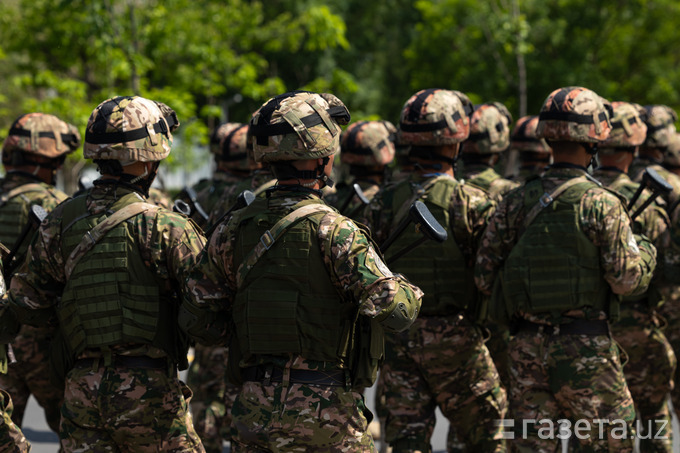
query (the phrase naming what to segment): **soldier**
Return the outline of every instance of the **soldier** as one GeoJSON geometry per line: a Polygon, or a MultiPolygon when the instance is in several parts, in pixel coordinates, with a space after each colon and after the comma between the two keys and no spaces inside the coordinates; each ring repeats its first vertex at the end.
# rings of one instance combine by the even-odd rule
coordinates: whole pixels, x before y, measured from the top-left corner
{"type": "Polygon", "coordinates": [[[352,186],[354,183],[358,183],[366,199],[371,200],[385,181],[385,174],[387,166],[394,159],[395,153],[394,143],[397,130],[395,126],[388,121],[362,121],[351,124],[341,135],[341,162],[349,166],[349,173],[353,178],[349,184],[339,185],[333,197],[324,197],[327,203],[337,208],[343,214],[353,218],[360,212],[364,206],[363,202],[357,197],[352,186]]]}
{"type": "MultiPolygon", "coordinates": [[[[13,421],[11,417],[13,412],[13,403],[9,393],[0,388],[0,452],[5,453],[26,453],[30,451],[31,446],[24,436],[21,430],[13,421]]],[[[6,373],[8,368],[7,346],[4,344],[0,346],[0,373],[6,373]]],[[[4,279],[2,276],[2,263],[0,260],[0,298],[6,297],[6,288],[4,279]]],[[[0,250],[7,251],[0,243],[0,250]]],[[[3,326],[0,326],[0,332],[4,332],[3,326]]],[[[7,341],[12,340],[9,337],[7,341]]]]}
{"type": "Polygon", "coordinates": [[[203,179],[191,188],[195,196],[195,200],[186,188],[180,193],[179,198],[188,203],[192,207],[191,218],[202,228],[207,229],[210,225],[209,216],[226,190],[229,190],[250,176],[250,175],[261,166],[248,158],[246,148],[248,125],[241,123],[231,122],[220,125],[213,133],[210,140],[210,150],[214,157],[216,168],[212,179],[203,179]]]}
{"type": "Polygon", "coordinates": [[[58,206],[41,225],[28,251],[27,258],[12,281],[9,300],[10,312],[22,323],[41,325],[58,322],[59,334],[53,341],[51,356],[55,373],[65,379],[65,397],[60,428],[61,447],[65,452],[86,451],[205,451],[194,430],[188,406],[191,391],[178,379],[177,368],[186,369],[187,339],[177,327],[180,284],[204,245],[204,239],[193,223],[183,216],[145,202],[161,161],[171,152],[172,134],[179,124],[174,111],[164,104],[135,96],[110,98],[96,107],[89,119],[85,138],[84,157],[93,160],[101,174],[89,191],[58,206]]]}
{"type": "MultiPolygon", "coordinates": [[[[48,213],[69,196],[55,188],[57,171],[63,164],[67,155],[80,147],[81,137],[76,127],[52,115],[40,113],[30,113],[20,116],[12,125],[3,146],[2,159],[7,175],[0,183],[0,242],[17,247],[15,263],[7,264],[18,264],[28,248],[29,239],[20,244],[15,244],[26,227],[30,228],[29,211],[31,204],[41,205],[48,213]]],[[[7,374],[0,376],[0,387],[13,394],[14,404],[13,419],[17,426],[21,427],[29,396],[33,394],[37,402],[44,410],[48,425],[55,434],[59,432],[60,409],[63,399],[63,389],[50,381],[48,369],[50,341],[55,332],[52,326],[23,326],[12,345],[16,361],[10,365],[7,374]]]]}
{"type": "Polygon", "coordinates": [[[461,153],[461,158],[464,164],[460,179],[464,180],[469,184],[483,190],[489,194],[491,198],[497,202],[501,200],[503,195],[518,186],[518,184],[502,177],[492,167],[498,163],[501,154],[508,150],[510,143],[510,125],[512,121],[510,113],[503,104],[495,102],[477,105],[470,119],[470,134],[467,140],[462,144],[461,153]]]}
{"type": "Polygon", "coordinates": [[[536,131],[538,123],[538,115],[533,115],[520,118],[515,125],[511,133],[511,141],[510,146],[511,150],[517,151],[519,162],[519,170],[517,174],[510,179],[521,184],[525,182],[529,177],[536,175],[542,175],[546,168],[552,161],[552,151],[545,139],[536,137],[536,131]]]}
{"type": "MultiPolygon", "coordinates": [[[[624,374],[634,402],[641,432],[641,451],[672,452],[671,416],[667,400],[668,394],[673,387],[673,377],[676,364],[675,354],[661,328],[664,324],[655,311],[664,303],[656,277],[645,294],[621,298],[619,320],[612,325],[612,335],[626,353],[628,360],[624,368],[624,374]]],[[[618,192],[630,202],[641,185],[630,180],[627,171],[637,149],[645,140],[647,127],[643,119],[645,111],[640,105],[623,102],[613,102],[612,130],[609,136],[599,147],[600,166],[594,171],[593,176],[609,188],[618,192]]],[[[660,252],[666,248],[669,238],[669,218],[662,206],[651,204],[635,220],[633,228],[635,233],[645,234],[660,252]]],[[[636,210],[651,194],[646,190],[631,209],[636,210]]]]}
{"type": "Polygon", "coordinates": [[[667,147],[676,132],[675,123],[677,115],[673,109],[664,105],[646,105],[646,111],[645,122],[647,126],[647,133],[645,141],[641,146],[638,152],[638,156],[633,162],[629,170],[629,175],[632,180],[640,182],[645,168],[650,167],[659,173],[667,182],[673,186],[673,190],[670,195],[663,197],[668,208],[674,206],[680,199],[680,176],[674,174],[662,166],[667,147]]]}
{"type": "Polygon", "coordinates": [[[640,294],[646,289],[655,266],[655,248],[644,238],[637,245],[626,209],[621,200],[587,175],[586,168],[596,152],[597,144],[606,139],[610,131],[608,103],[592,91],[581,87],[564,87],[556,90],[547,97],[539,115],[538,136],[546,139],[553,150],[554,162],[542,177],[529,179],[524,186],[506,195],[491,219],[483,236],[475,268],[475,282],[483,294],[492,295],[488,315],[499,322],[512,323],[515,334],[510,341],[510,411],[514,418],[514,447],[521,452],[556,451],[558,440],[549,431],[561,418],[579,426],[579,441],[596,451],[633,451],[632,426],[635,415],[632,399],[624,377],[617,347],[610,334],[608,320],[616,315],[617,305],[610,293],[622,295],[640,294]]]}
{"type": "Polygon", "coordinates": [[[320,200],[321,188],[330,183],[334,154],[339,151],[340,125],[349,122],[349,112],[336,96],[299,91],[280,95],[267,101],[254,116],[251,122],[256,160],[270,163],[278,182],[266,198],[260,197],[217,227],[198,267],[187,282],[189,299],[184,302],[183,325],[198,342],[224,342],[230,333],[229,378],[244,385],[232,409],[234,433],[232,451],[375,451],[373,441],[367,430],[367,411],[357,390],[372,385],[382,353],[383,330],[390,332],[405,329],[414,321],[420,306],[421,291],[388,269],[366,231],[320,200]]]}
{"type": "Polygon", "coordinates": [[[168,210],[172,209],[173,205],[172,200],[169,194],[162,190],[157,188],[151,187],[149,190],[149,194],[147,200],[151,203],[168,210]]]}
{"type": "MultiPolygon", "coordinates": [[[[394,268],[408,277],[425,292],[421,314],[408,331],[388,338],[386,360],[381,370],[381,382],[384,386],[387,414],[385,438],[395,452],[431,451],[430,441],[435,423],[435,410],[438,406],[469,451],[501,451],[504,447],[498,421],[503,418],[506,406],[505,390],[501,387],[498,372],[484,343],[482,331],[475,323],[476,296],[471,273],[478,239],[495,205],[482,190],[457,182],[453,176],[453,167],[461,142],[468,138],[472,105],[462,92],[439,89],[425,89],[408,98],[401,113],[399,142],[411,146],[409,156],[415,170],[408,178],[381,191],[368,207],[366,217],[371,219],[372,230],[379,241],[385,241],[404,218],[413,201],[422,200],[450,235],[443,244],[425,243],[394,264],[394,268]]],[[[417,233],[408,229],[391,247],[395,251],[413,242],[417,233]]]]}

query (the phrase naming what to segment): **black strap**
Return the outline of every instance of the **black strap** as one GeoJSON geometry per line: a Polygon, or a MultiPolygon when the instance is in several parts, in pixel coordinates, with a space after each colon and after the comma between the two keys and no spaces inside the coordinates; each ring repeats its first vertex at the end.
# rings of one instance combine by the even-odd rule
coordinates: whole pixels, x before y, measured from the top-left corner
{"type": "Polygon", "coordinates": [[[518,328],[520,332],[542,332],[548,335],[587,335],[591,336],[606,335],[610,333],[608,321],[604,320],[575,319],[570,322],[558,325],[540,324],[529,321],[525,319],[520,319],[518,328]]]}
{"type": "MultiPolygon", "coordinates": [[[[122,143],[138,140],[149,136],[148,128],[144,127],[129,131],[121,132],[95,133],[90,131],[86,131],[86,142],[92,144],[99,144],[122,143]]],[[[165,117],[165,121],[161,120],[154,124],[153,124],[154,133],[162,133],[167,136],[170,130],[175,126],[179,124],[175,114],[165,117]]]]}
{"type": "MultiPolygon", "coordinates": [[[[432,123],[414,124],[410,124],[400,123],[400,127],[402,131],[407,132],[428,132],[443,129],[449,127],[445,119],[440,120],[440,121],[432,123]]],[[[453,121],[456,122],[463,118],[457,110],[452,116],[453,121]]]]}
{"type": "MultiPolygon", "coordinates": [[[[593,124],[595,123],[594,119],[592,115],[588,115],[578,114],[570,112],[552,111],[547,111],[539,113],[539,120],[554,120],[561,121],[574,122],[580,124],[593,124]]],[[[598,121],[607,121],[607,114],[604,112],[600,112],[598,115],[598,121]]]]}
{"type": "Polygon", "coordinates": [[[247,157],[247,153],[229,154],[231,142],[236,132],[240,130],[244,126],[240,126],[233,129],[224,139],[222,146],[222,153],[221,160],[227,162],[231,162],[243,160],[247,157]]]}
{"type": "MultiPolygon", "coordinates": [[[[330,386],[346,386],[346,374],[344,370],[323,371],[315,370],[290,369],[290,384],[296,384],[330,386]]],[[[284,371],[282,368],[262,365],[243,368],[241,375],[244,381],[278,383],[282,382],[284,371]]]]}
{"type": "MultiPolygon", "coordinates": [[[[26,129],[12,128],[9,132],[9,136],[20,136],[31,137],[31,131],[26,129]]],[[[67,134],[61,133],[61,138],[64,143],[75,143],[79,140],[75,134],[67,134]]],[[[54,133],[50,131],[44,131],[38,133],[38,137],[43,138],[47,138],[56,139],[54,133]]]]}
{"type": "Polygon", "coordinates": [[[427,98],[436,91],[440,90],[436,88],[426,89],[419,94],[411,105],[407,117],[408,121],[414,123],[418,121],[421,117],[421,111],[424,103],[427,98]]]}
{"type": "Polygon", "coordinates": [[[368,121],[358,121],[348,135],[346,139],[346,148],[342,151],[347,151],[356,154],[365,154],[357,151],[360,147],[356,144],[356,138],[359,132],[368,121]]]}
{"type": "MultiPolygon", "coordinates": [[[[295,132],[293,127],[286,121],[272,125],[267,123],[263,124],[250,124],[252,135],[256,137],[258,144],[264,146],[267,144],[267,137],[272,136],[289,134],[295,132]]],[[[326,110],[331,118],[345,118],[348,122],[350,118],[346,108],[342,106],[335,106],[326,110]]],[[[323,119],[316,112],[300,119],[307,129],[323,123],[323,119]]]]}

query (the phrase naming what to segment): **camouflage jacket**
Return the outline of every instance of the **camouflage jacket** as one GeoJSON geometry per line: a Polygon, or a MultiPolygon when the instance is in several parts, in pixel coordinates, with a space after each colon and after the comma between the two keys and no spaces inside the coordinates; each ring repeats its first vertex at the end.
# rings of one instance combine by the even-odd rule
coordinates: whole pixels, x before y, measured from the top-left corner
{"type": "MultiPolygon", "coordinates": [[[[52,211],[56,206],[69,197],[63,192],[48,184],[39,181],[30,175],[20,172],[10,172],[0,182],[0,197],[5,196],[14,189],[30,184],[36,184],[40,186],[40,190],[32,191],[16,196],[4,203],[0,202],[0,221],[3,225],[0,229],[0,242],[8,248],[12,247],[29,221],[28,212],[31,205],[36,204],[41,206],[48,212],[52,211]]],[[[21,256],[28,248],[29,240],[27,239],[19,250],[16,256],[21,256]]]]}
{"type": "MultiPolygon", "coordinates": [[[[605,279],[615,294],[624,295],[639,294],[645,291],[654,270],[656,251],[654,247],[648,243],[644,246],[647,254],[652,257],[651,262],[645,262],[633,234],[631,222],[624,205],[618,197],[605,189],[594,188],[587,191],[581,201],[578,211],[579,225],[584,234],[600,250],[600,260],[605,279]]],[[[499,272],[514,246],[519,240],[521,227],[527,214],[525,203],[525,185],[507,194],[492,217],[483,235],[477,256],[475,268],[475,281],[479,289],[485,294],[490,295],[499,272]]],[[[542,178],[545,190],[549,193],[568,180],[585,175],[585,170],[574,168],[564,168],[554,165],[546,171],[542,178]]],[[[575,317],[583,317],[580,313],[566,312],[564,316],[575,317]]],[[[601,318],[606,319],[606,313],[600,313],[601,318]]]]}
{"type": "Polygon", "coordinates": [[[156,205],[169,210],[172,209],[172,201],[170,196],[162,190],[153,187],[149,189],[148,202],[152,203],[156,205]]]}
{"type": "Polygon", "coordinates": [[[519,183],[502,177],[492,168],[484,165],[476,165],[466,164],[461,179],[473,186],[481,189],[488,193],[491,199],[499,203],[505,194],[519,186],[519,183]],[[492,180],[488,186],[486,182],[487,179],[492,180]]]}
{"type": "MultiPolygon", "coordinates": [[[[250,190],[254,192],[263,187],[273,185],[275,180],[270,170],[257,170],[249,177],[241,180],[236,183],[224,187],[217,200],[209,213],[209,218],[206,224],[209,228],[221,219],[225,212],[227,212],[235,203],[239,194],[245,190],[250,190]]],[[[264,190],[259,194],[264,197],[264,190]]]]}
{"type": "MultiPolygon", "coordinates": [[[[337,227],[335,236],[329,239],[330,227],[340,214],[334,212],[325,214],[316,233],[322,256],[328,256],[320,265],[324,266],[339,296],[345,300],[353,300],[358,306],[358,314],[379,321],[388,317],[399,304],[405,305],[405,310],[419,309],[422,292],[403,278],[392,273],[383,262],[372,241],[350,218],[344,218],[337,227]],[[331,253],[324,255],[328,243],[331,247],[331,253]]],[[[237,290],[237,271],[241,263],[235,262],[233,252],[237,246],[239,233],[239,224],[231,218],[219,225],[211,237],[198,265],[192,272],[188,280],[184,303],[196,312],[205,313],[206,325],[210,328],[216,324],[218,334],[209,340],[227,342],[229,313],[237,290]]],[[[274,190],[267,200],[267,207],[281,217],[290,213],[295,205],[305,200],[319,199],[316,195],[307,192],[274,190]]],[[[195,332],[204,331],[204,326],[197,326],[195,332]]]]}
{"type": "MultiPolygon", "coordinates": [[[[209,216],[225,192],[242,182],[245,178],[223,171],[215,172],[212,179],[204,179],[195,184],[192,188],[196,193],[196,199],[205,213],[209,216]]],[[[192,213],[191,218],[200,226],[205,229],[210,224],[209,220],[204,219],[197,210],[192,208],[192,213]]],[[[186,202],[191,206],[192,204],[187,194],[183,190],[178,198],[186,202]]]]}
{"type": "Polygon", "coordinates": [[[632,181],[641,182],[644,170],[648,167],[653,169],[673,187],[673,191],[668,196],[664,196],[669,215],[673,214],[669,211],[674,208],[680,199],[680,176],[676,175],[652,160],[640,158],[636,158],[631,165],[628,173],[632,181]]]}
{"type": "MultiPolygon", "coordinates": [[[[10,286],[10,307],[20,321],[33,326],[54,321],[58,302],[66,284],[65,262],[68,257],[62,247],[63,209],[67,202],[55,209],[40,227],[29,248],[26,260],[16,273],[10,286]]],[[[169,294],[181,287],[190,269],[196,264],[198,255],[204,246],[205,239],[193,223],[180,215],[161,208],[134,216],[126,221],[132,224],[136,235],[134,240],[145,265],[165,283],[160,289],[161,293],[169,294]]],[[[90,214],[106,215],[109,208],[118,198],[130,193],[130,189],[102,183],[89,190],[87,197],[87,209],[90,214]]],[[[149,351],[150,346],[144,346],[139,350],[128,352],[132,354],[155,356],[159,351],[149,351]]]]}
{"type": "Polygon", "coordinates": [[[365,179],[355,180],[347,184],[342,184],[333,193],[322,196],[325,202],[339,210],[344,207],[343,215],[346,215],[356,220],[356,214],[360,213],[365,207],[354,191],[353,186],[357,182],[362,190],[363,195],[370,202],[379,191],[381,185],[365,179]],[[351,196],[351,200],[347,199],[351,196]]]}

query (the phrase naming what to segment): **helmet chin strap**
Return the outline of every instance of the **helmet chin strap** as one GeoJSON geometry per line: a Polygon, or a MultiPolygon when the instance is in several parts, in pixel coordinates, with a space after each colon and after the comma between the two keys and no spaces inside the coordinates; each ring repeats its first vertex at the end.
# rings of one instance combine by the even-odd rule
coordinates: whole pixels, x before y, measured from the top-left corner
{"type": "Polygon", "coordinates": [[[331,189],[335,183],[333,179],[328,175],[326,175],[325,170],[326,166],[331,159],[327,156],[323,158],[323,163],[318,166],[316,171],[321,174],[316,178],[322,182],[331,189]]]}

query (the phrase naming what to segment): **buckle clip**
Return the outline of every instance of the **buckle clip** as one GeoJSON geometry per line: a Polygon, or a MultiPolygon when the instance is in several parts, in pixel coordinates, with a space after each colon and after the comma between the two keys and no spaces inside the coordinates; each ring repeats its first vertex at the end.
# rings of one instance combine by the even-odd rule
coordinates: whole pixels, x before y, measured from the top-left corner
{"type": "Polygon", "coordinates": [[[546,192],[540,197],[539,202],[543,208],[547,207],[548,206],[554,201],[552,197],[546,192]]]}
{"type": "Polygon", "coordinates": [[[268,230],[261,236],[260,240],[261,244],[265,247],[266,250],[269,250],[273,245],[275,241],[275,240],[270,231],[268,230]]]}

